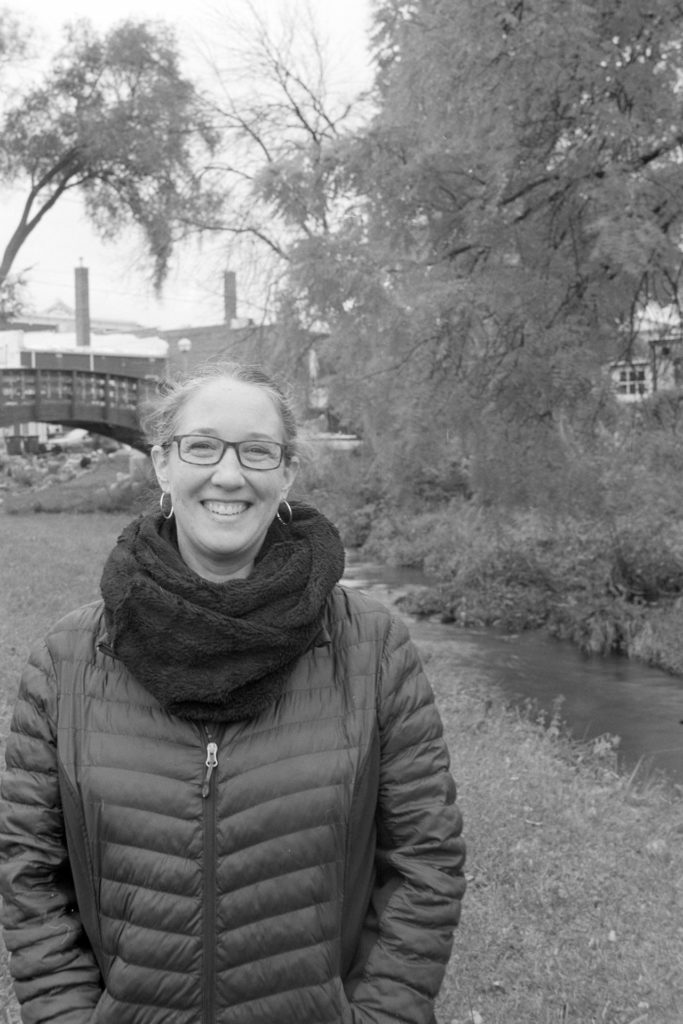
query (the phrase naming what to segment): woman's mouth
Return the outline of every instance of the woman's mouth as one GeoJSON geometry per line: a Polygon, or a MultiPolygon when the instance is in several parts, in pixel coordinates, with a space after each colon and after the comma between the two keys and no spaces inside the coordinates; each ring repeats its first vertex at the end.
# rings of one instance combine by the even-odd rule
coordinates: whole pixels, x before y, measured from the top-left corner
{"type": "Polygon", "coordinates": [[[218,516],[231,517],[239,515],[246,511],[249,506],[247,502],[228,502],[209,500],[201,503],[211,513],[218,516]]]}

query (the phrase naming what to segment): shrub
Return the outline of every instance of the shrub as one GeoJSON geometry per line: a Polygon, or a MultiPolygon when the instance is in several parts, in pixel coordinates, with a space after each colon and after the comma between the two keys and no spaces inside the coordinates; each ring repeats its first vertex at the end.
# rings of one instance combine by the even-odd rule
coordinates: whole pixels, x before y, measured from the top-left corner
{"type": "Polygon", "coordinates": [[[293,497],[309,501],[321,510],[339,529],[345,546],[352,548],[360,547],[366,542],[378,513],[378,508],[382,496],[370,455],[361,448],[349,451],[337,450],[323,447],[318,449],[311,443],[311,454],[305,452],[301,469],[291,493],[293,497]]]}
{"type": "Polygon", "coordinates": [[[375,507],[375,513],[368,536],[362,549],[366,556],[392,566],[423,568],[427,558],[438,543],[444,528],[444,517],[448,515],[444,510],[413,515],[407,510],[399,508],[389,508],[384,504],[375,507]]]}
{"type": "Polygon", "coordinates": [[[626,525],[614,537],[612,552],[613,568],[612,578],[617,589],[629,598],[641,598],[652,603],[660,598],[680,594],[683,590],[683,555],[663,524],[653,522],[646,527],[626,525]]]}
{"type": "Polygon", "coordinates": [[[567,639],[576,644],[586,654],[629,653],[644,623],[644,607],[622,599],[592,593],[589,602],[567,601],[557,605],[554,609],[549,624],[550,633],[560,639],[567,639]]]}
{"type": "Polygon", "coordinates": [[[648,615],[644,616],[639,629],[631,639],[627,653],[632,656],[676,674],[683,675],[683,632],[680,627],[683,616],[683,598],[674,602],[648,610],[648,615]]]}

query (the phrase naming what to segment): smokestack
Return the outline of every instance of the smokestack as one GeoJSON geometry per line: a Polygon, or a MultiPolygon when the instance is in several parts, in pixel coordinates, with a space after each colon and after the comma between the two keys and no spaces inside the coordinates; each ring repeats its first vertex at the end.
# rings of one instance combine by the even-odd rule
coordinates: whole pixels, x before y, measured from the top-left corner
{"type": "Polygon", "coordinates": [[[88,268],[81,266],[75,268],[75,312],[76,346],[90,346],[90,322],[88,268]]]}
{"type": "Polygon", "coordinates": [[[236,274],[231,271],[225,271],[223,275],[224,287],[224,321],[229,327],[232,320],[236,319],[237,315],[236,274]]]}

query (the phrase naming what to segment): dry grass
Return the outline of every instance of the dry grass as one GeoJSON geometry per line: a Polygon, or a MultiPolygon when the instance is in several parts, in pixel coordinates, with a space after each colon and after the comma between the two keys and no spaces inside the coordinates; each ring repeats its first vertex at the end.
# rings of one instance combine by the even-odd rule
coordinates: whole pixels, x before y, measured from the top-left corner
{"type": "Polygon", "coordinates": [[[631,778],[615,773],[611,764],[569,742],[555,722],[535,723],[504,706],[494,695],[481,692],[475,678],[464,683],[443,648],[424,650],[442,709],[460,790],[468,837],[470,883],[462,920],[440,1005],[443,1021],[466,1024],[680,1024],[683,1019],[683,804],[673,789],[653,781],[640,786],[631,778]]]}
{"type": "MultiPolygon", "coordinates": [[[[466,819],[470,881],[461,924],[440,1002],[439,1019],[445,1024],[675,1024],[683,1022],[683,804],[676,793],[652,782],[642,786],[614,772],[611,764],[567,742],[555,721],[538,723],[504,707],[502,701],[470,675],[465,679],[447,645],[422,646],[443,714],[466,819]]],[[[61,612],[95,597],[103,559],[127,517],[50,515],[0,518],[4,608],[0,617],[0,727],[5,735],[19,672],[31,644],[61,612]]],[[[19,1019],[10,989],[5,959],[0,962],[0,1024],[15,1024],[19,1019]]]]}
{"type": "MultiPolygon", "coordinates": [[[[21,671],[30,647],[61,614],[98,596],[98,584],[104,558],[128,517],[100,515],[56,515],[0,516],[0,555],[2,567],[2,580],[0,608],[0,737],[4,744],[21,671]]],[[[6,955],[3,946],[0,958],[0,1024],[16,1024],[21,1019],[11,991],[6,955]]]]}
{"type": "Polygon", "coordinates": [[[0,554],[2,569],[0,616],[0,727],[4,737],[7,707],[13,703],[20,671],[32,642],[41,637],[49,625],[69,610],[98,596],[98,585],[104,559],[129,516],[113,515],[55,515],[4,516],[0,517],[0,554]]]}

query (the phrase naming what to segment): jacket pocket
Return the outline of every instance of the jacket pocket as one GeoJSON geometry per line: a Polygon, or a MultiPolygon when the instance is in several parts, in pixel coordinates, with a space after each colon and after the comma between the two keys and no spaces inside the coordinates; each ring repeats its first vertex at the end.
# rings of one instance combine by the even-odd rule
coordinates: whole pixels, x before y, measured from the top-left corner
{"type": "Polygon", "coordinates": [[[339,1008],[339,1017],[338,1015],[339,1024],[361,1024],[360,1018],[354,1013],[345,991],[341,978],[336,978],[337,994],[337,1000],[339,1008]]]}

